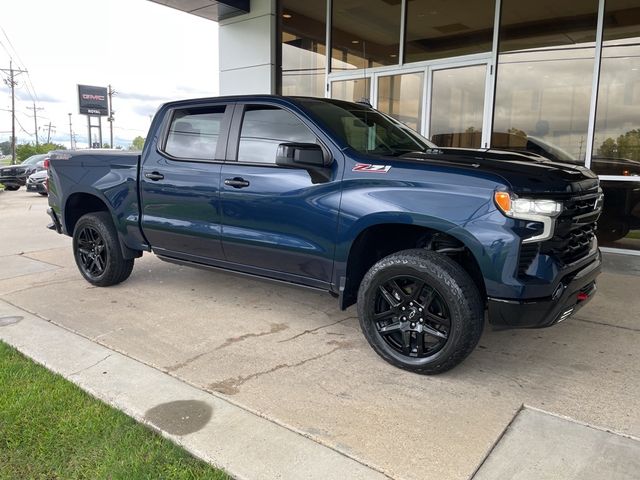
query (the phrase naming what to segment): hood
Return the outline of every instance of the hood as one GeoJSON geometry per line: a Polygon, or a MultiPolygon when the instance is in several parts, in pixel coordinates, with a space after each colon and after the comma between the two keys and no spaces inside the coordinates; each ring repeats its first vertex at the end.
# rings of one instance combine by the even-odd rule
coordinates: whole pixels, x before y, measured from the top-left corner
{"type": "Polygon", "coordinates": [[[399,158],[403,160],[433,163],[440,165],[447,164],[454,166],[472,169],[497,175],[517,194],[573,194],[598,188],[599,180],[595,173],[583,166],[572,164],[556,162],[534,154],[520,153],[489,149],[485,150],[470,149],[438,148],[429,150],[423,153],[417,152],[406,154],[399,158]]]}
{"type": "Polygon", "coordinates": [[[39,170],[29,176],[29,178],[34,180],[38,180],[42,179],[47,178],[48,174],[48,171],[46,170],[39,170]]]}

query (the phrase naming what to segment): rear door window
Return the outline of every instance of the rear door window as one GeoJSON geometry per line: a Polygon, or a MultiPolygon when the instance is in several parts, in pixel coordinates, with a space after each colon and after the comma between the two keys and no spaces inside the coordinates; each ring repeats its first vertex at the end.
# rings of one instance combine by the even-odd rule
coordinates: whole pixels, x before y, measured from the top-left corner
{"type": "Polygon", "coordinates": [[[173,115],[169,128],[164,150],[168,155],[180,159],[213,160],[216,156],[216,152],[225,114],[226,106],[211,106],[207,107],[192,108],[176,110],[173,115]]]}

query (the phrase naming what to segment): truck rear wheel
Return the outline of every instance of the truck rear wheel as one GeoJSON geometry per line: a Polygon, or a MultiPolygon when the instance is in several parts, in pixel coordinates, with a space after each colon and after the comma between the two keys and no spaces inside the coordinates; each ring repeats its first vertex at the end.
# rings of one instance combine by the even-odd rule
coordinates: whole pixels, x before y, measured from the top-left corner
{"type": "Polygon", "coordinates": [[[73,237],[73,250],[76,263],[83,277],[91,284],[103,287],[117,284],[127,279],[131,274],[134,264],[134,259],[124,259],[121,250],[118,237],[110,215],[106,212],[94,212],[82,216],[78,221],[75,227],[73,237]]]}
{"type": "Polygon", "coordinates": [[[480,339],[484,322],[484,310],[478,289],[466,271],[452,260],[441,254],[421,249],[413,249],[395,253],[380,260],[365,275],[358,292],[358,311],[361,328],[372,348],[386,361],[401,368],[422,374],[438,374],[453,368],[471,353],[480,339]]]}

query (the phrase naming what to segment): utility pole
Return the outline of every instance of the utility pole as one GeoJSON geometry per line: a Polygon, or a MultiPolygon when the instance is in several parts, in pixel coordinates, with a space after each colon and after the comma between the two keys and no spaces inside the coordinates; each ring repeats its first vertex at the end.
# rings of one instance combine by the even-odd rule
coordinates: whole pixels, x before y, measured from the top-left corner
{"type": "Polygon", "coordinates": [[[114,149],[113,140],[113,132],[114,112],[112,108],[112,97],[118,93],[112,89],[111,85],[108,85],[108,101],[109,115],[107,119],[109,123],[110,127],[110,147],[114,149]]]}
{"type": "Polygon", "coordinates": [[[36,105],[34,101],[33,103],[33,107],[26,107],[30,109],[32,108],[33,110],[35,132],[35,134],[36,147],[39,147],[38,130],[37,115],[37,111],[44,110],[44,109],[45,108],[41,107],[36,108],[36,105]]]}
{"type": "Polygon", "coordinates": [[[55,132],[56,127],[54,125],[53,127],[50,120],[46,129],[48,133],[47,134],[47,143],[50,143],[51,134],[52,128],[55,132]]]}
{"type": "Polygon", "coordinates": [[[72,126],[72,113],[68,113],[69,118],[69,122],[70,142],[70,149],[73,149],[74,147],[74,142],[72,126]]]}
{"type": "Polygon", "coordinates": [[[12,160],[12,164],[16,164],[16,147],[15,124],[15,86],[18,84],[15,80],[15,76],[21,73],[26,73],[26,70],[16,69],[18,70],[13,69],[12,64],[12,60],[10,60],[10,65],[9,69],[0,69],[1,72],[9,73],[9,79],[4,80],[5,84],[11,88],[11,93],[12,105],[11,109],[12,121],[12,133],[11,142],[12,160]]]}

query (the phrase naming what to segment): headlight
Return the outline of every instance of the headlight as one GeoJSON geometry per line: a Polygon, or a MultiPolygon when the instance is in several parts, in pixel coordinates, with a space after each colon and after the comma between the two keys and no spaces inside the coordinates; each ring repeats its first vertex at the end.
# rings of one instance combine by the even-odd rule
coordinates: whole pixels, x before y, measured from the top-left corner
{"type": "Polygon", "coordinates": [[[519,197],[504,191],[496,191],[494,195],[494,199],[497,206],[502,213],[507,216],[516,219],[539,222],[543,224],[543,233],[524,239],[522,243],[527,243],[543,241],[547,240],[553,237],[555,226],[555,219],[562,211],[562,203],[553,200],[543,199],[517,198],[519,197]]]}

